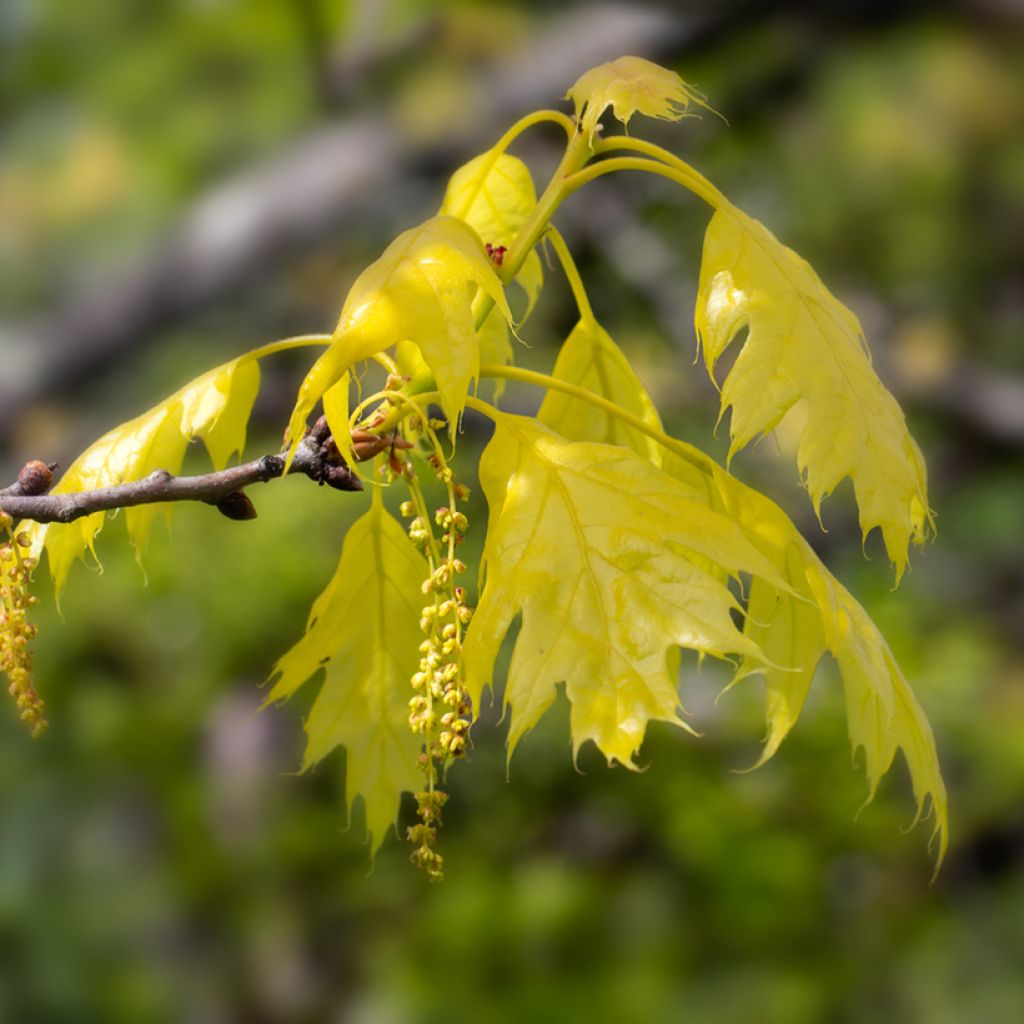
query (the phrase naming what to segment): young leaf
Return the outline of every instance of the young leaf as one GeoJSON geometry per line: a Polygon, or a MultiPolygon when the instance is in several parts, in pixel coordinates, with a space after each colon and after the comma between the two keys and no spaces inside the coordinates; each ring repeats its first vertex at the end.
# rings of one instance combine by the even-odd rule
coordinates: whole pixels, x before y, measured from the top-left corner
{"type": "MultiPolygon", "coordinates": [[[[903,750],[911,774],[919,815],[931,798],[939,863],[948,843],[947,799],[930,726],[883,638],[862,607],[829,572],[785,513],[767,497],[743,484],[695,447],[673,440],[673,449],[661,455],[661,466],[685,488],[693,501],[703,502],[738,525],[789,584],[786,591],[757,575],[751,580],[743,633],[758,646],[760,656],[743,660],[732,685],[749,674],[761,673],[765,680],[767,736],[758,766],[769,760],[799,718],[818,664],[826,651],[833,654],[840,670],[846,695],[851,746],[864,748],[870,795],[893,760],[897,747],[903,750]]],[[[570,336],[559,356],[554,376],[619,401],[623,407],[660,430],[653,404],[615,343],[602,331],[600,356],[614,373],[591,373],[584,343],[593,335],[570,336]],[[623,381],[629,381],[626,398],[621,397],[623,381]]],[[[583,402],[550,390],[539,415],[543,421],[570,439],[593,440],[606,436],[614,418],[583,402]]],[[[620,441],[642,455],[651,439],[631,428],[632,433],[620,435],[620,441]]]]}
{"type": "Polygon", "coordinates": [[[344,304],[331,346],[312,367],[301,386],[288,428],[293,452],[302,436],[309,414],[324,392],[350,367],[403,340],[414,343],[435,375],[442,404],[454,433],[471,383],[478,375],[479,352],[472,308],[473,295],[478,289],[491,297],[509,323],[512,317],[500,281],[476,233],[463,220],[443,214],[399,235],[373,264],[357,278],[344,304]]]}
{"type": "Polygon", "coordinates": [[[752,672],[765,675],[768,737],[758,765],[772,756],[800,715],[818,662],[826,651],[835,657],[844,685],[851,747],[864,750],[870,800],[898,750],[902,749],[910,772],[920,817],[930,797],[933,809],[938,860],[940,864],[948,842],[947,798],[930,726],[883,637],[862,607],[822,563],[783,511],[768,498],[742,483],[696,449],[676,441],[691,457],[667,456],[664,469],[692,488],[695,498],[705,493],[713,506],[737,523],[786,580],[790,590],[780,590],[754,578],[743,631],[763,652],[761,660],[744,659],[732,685],[752,672]]]}
{"type": "MultiPolygon", "coordinates": [[[[156,469],[178,473],[189,441],[202,437],[216,469],[223,468],[233,453],[244,450],[247,423],[259,385],[260,373],[257,361],[246,355],[206,372],[139,417],[114,428],[85,450],[69,467],[51,493],[62,494],[91,490],[141,479],[156,469]]],[[[105,513],[97,512],[68,524],[32,525],[36,547],[45,545],[57,595],[63,590],[71,565],[89,549],[95,556],[94,541],[105,521],[105,513]]],[[[142,506],[125,510],[125,519],[131,541],[140,557],[159,506],[142,506]]]]}
{"type": "Polygon", "coordinates": [[[763,225],[734,208],[718,209],[707,230],[698,292],[696,326],[709,372],[713,377],[716,361],[745,326],[750,330],[721,390],[721,410],[732,409],[730,456],[760,434],[771,431],[794,404],[805,400],[808,414],[797,452],[798,465],[815,507],[848,475],[853,481],[864,536],[878,525],[899,580],[906,566],[909,542],[923,543],[930,522],[924,461],[907,429],[901,409],[872,370],[858,319],[827,290],[811,267],[792,250],[782,245],[763,225]]]}
{"type": "Polygon", "coordinates": [[[692,499],[676,481],[633,452],[602,444],[569,442],[530,418],[500,415],[479,469],[490,512],[485,548],[486,584],[466,637],[464,659],[468,688],[475,707],[490,678],[498,648],[515,615],[523,613],[504,697],[512,712],[508,750],[535,724],[554,699],[556,683],[564,681],[571,704],[574,750],[590,738],[608,759],[631,767],[650,719],[680,724],[675,677],[668,672],[668,652],[676,645],[719,656],[735,652],[760,661],[760,650],[735,627],[731,614],[738,606],[726,584],[705,569],[709,562],[733,576],[746,571],[786,587],[768,562],[729,520],[692,499]]]}
{"type": "MultiPolygon", "coordinates": [[[[554,377],[577,385],[608,399],[625,411],[637,416],[657,430],[661,429],[660,419],[652,401],[619,347],[596,321],[583,318],[574,328],[560,349],[553,373],[554,377]]],[[[654,440],[617,418],[590,404],[559,391],[548,390],[536,418],[557,433],[574,440],[598,441],[624,446],[644,456],[656,465],[661,465],[662,449],[654,440]]]]}
{"type": "MultiPolygon", "coordinates": [[[[536,205],[536,193],[530,170],[521,160],[505,153],[491,150],[476,157],[458,169],[451,177],[439,213],[457,217],[467,222],[484,242],[509,248],[536,205]]],[[[532,310],[543,284],[543,269],[535,247],[529,254],[515,279],[526,293],[528,306],[523,320],[527,318],[532,310]]]]}
{"type": "Polygon", "coordinates": [[[575,116],[588,139],[592,137],[602,114],[611,105],[615,117],[625,126],[634,113],[660,119],[677,121],[685,117],[693,104],[712,110],[705,97],[682,80],[678,74],[642,58],[625,56],[591,69],[580,77],[565,96],[574,102],[575,116]]]}
{"type": "Polygon", "coordinates": [[[322,399],[325,416],[335,445],[349,467],[355,471],[351,448],[352,444],[349,417],[349,398],[350,376],[347,372],[342,374],[338,381],[325,391],[322,399]]]}
{"type": "Polygon", "coordinates": [[[277,662],[274,672],[278,677],[267,699],[267,704],[287,698],[324,667],[324,682],[305,725],[307,744],[302,767],[305,771],[341,744],[347,751],[346,798],[349,809],[357,795],[363,799],[372,852],[376,852],[397,815],[402,791],[415,791],[422,781],[415,764],[420,744],[408,726],[409,681],[418,666],[419,612],[416,596],[429,569],[402,527],[385,511],[377,495],[370,510],[349,529],[335,575],[313,605],[305,635],[277,662]]]}

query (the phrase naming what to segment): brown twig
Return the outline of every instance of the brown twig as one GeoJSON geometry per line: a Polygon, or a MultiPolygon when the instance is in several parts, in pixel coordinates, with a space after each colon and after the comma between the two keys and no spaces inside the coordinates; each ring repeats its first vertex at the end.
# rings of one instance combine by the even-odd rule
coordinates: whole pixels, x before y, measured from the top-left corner
{"type": "MultiPolygon", "coordinates": [[[[213,505],[231,519],[250,519],[255,517],[255,510],[243,490],[247,485],[267,482],[283,475],[286,461],[282,455],[266,455],[251,462],[212,473],[188,477],[175,476],[159,468],[141,480],[81,492],[64,494],[26,494],[19,482],[0,491],[0,510],[13,517],[44,523],[68,523],[92,513],[159,502],[198,501],[213,505]]],[[[319,438],[309,435],[299,446],[288,473],[305,475],[319,483],[344,491],[359,491],[363,489],[359,478],[345,465],[337,464],[319,438]]]]}

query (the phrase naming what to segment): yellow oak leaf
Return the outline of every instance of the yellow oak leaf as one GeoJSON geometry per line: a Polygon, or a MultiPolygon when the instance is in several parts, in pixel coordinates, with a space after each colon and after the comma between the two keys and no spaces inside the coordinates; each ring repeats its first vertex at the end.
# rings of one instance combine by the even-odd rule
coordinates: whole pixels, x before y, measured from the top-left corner
{"type": "Polygon", "coordinates": [[[907,429],[902,410],[872,369],[859,322],[824,286],[812,268],[794,252],[780,243],[763,225],[731,206],[715,212],[705,238],[696,312],[696,326],[711,377],[720,356],[745,326],[749,330],[734,364],[721,386],[721,412],[731,409],[731,455],[758,436],[772,430],[795,403],[804,402],[808,413],[797,451],[798,466],[815,508],[846,476],[852,479],[864,536],[879,526],[899,581],[906,566],[909,542],[923,543],[931,522],[923,457],[907,429]]]}
{"type": "MultiPolygon", "coordinates": [[[[257,359],[245,355],[208,371],[142,415],[110,430],[73,461],[51,493],[68,494],[140,480],[158,468],[173,474],[179,472],[189,441],[201,437],[217,470],[225,466],[231,455],[244,449],[247,424],[261,378],[257,359]]],[[[63,589],[72,564],[89,550],[95,555],[94,542],[106,519],[105,513],[99,511],[68,524],[30,524],[35,550],[45,547],[58,597],[63,589]]],[[[162,505],[145,505],[124,510],[129,536],[139,558],[145,546],[153,521],[162,505]]]]}
{"type": "Polygon", "coordinates": [[[480,290],[491,298],[509,323],[512,317],[501,284],[477,234],[463,219],[441,214],[399,235],[378,259],[359,275],[347,296],[331,344],[308,373],[300,388],[290,421],[291,457],[300,440],[310,413],[325,391],[355,364],[405,340],[416,345],[434,375],[453,436],[471,383],[478,376],[479,352],[472,305],[475,293],[480,290]]]}
{"type": "Polygon", "coordinates": [[[948,846],[948,804],[931,727],[885,640],[862,606],[832,575],[780,509],[720,470],[717,483],[734,508],[745,506],[744,518],[755,527],[786,538],[780,545],[775,538],[768,543],[775,547],[774,562],[785,566],[786,577],[796,594],[771,592],[754,580],[744,633],[762,645],[767,657],[791,668],[785,673],[768,664],[742,664],[737,679],[753,671],[764,674],[766,686],[767,738],[759,765],[772,756],[801,713],[818,661],[828,651],[837,663],[844,688],[849,736],[853,750],[863,749],[871,800],[883,775],[889,770],[898,749],[902,749],[910,773],[920,818],[931,799],[938,868],[948,846]]]}
{"type": "Polygon", "coordinates": [[[341,744],[346,750],[346,799],[349,810],[355,797],[362,797],[372,853],[376,852],[397,815],[402,791],[415,792],[423,782],[416,766],[420,743],[408,726],[409,681],[418,666],[420,582],[429,574],[428,566],[400,525],[386,512],[377,492],[371,509],[348,529],[337,571],[313,605],[305,634],[275,665],[276,681],[265,703],[286,699],[323,668],[323,683],[305,725],[307,739],[303,771],[319,761],[341,744]]]}
{"type": "Polygon", "coordinates": [[[634,113],[660,119],[677,121],[687,115],[694,104],[713,112],[705,97],[682,80],[678,74],[643,58],[625,56],[590,69],[577,80],[565,96],[574,102],[575,115],[584,134],[591,139],[603,112],[611,105],[615,117],[626,126],[634,113]]]}
{"type": "MultiPolygon", "coordinates": [[[[827,652],[835,658],[844,684],[852,748],[864,748],[870,798],[900,748],[909,767],[920,816],[931,800],[938,865],[948,845],[948,803],[931,728],[883,637],[862,607],[821,562],[783,510],[765,496],[739,481],[697,448],[674,439],[659,457],[662,467],[698,501],[734,521],[784,578],[790,589],[782,589],[761,575],[751,579],[743,632],[759,649],[758,657],[744,658],[731,685],[756,672],[765,678],[767,736],[758,766],[771,758],[800,715],[819,662],[827,652]]],[[[573,331],[559,355],[554,376],[613,400],[657,430],[661,428],[655,407],[621,351],[605,333],[573,331]],[[599,358],[610,372],[594,373],[591,364],[599,358]]],[[[550,390],[541,408],[540,419],[563,435],[580,441],[606,438],[614,418],[584,402],[550,390]]],[[[629,426],[630,433],[619,433],[617,441],[644,455],[651,439],[629,426]]]]}
{"type": "Polygon", "coordinates": [[[483,687],[490,684],[496,652],[517,613],[523,615],[504,694],[511,713],[509,753],[552,703],[557,683],[564,681],[571,708],[573,750],[591,739],[608,759],[632,767],[650,719],[681,725],[675,675],[669,671],[670,653],[677,645],[720,657],[734,652],[758,661],[759,648],[739,632],[731,616],[738,606],[726,583],[704,569],[709,562],[734,577],[741,572],[762,575],[783,589],[786,584],[734,523],[692,498],[681,485],[637,453],[605,444],[569,442],[532,419],[501,414],[480,466],[480,478],[490,509],[484,556],[487,580],[465,640],[464,659],[468,691],[477,707],[483,687]]]}
{"type": "Polygon", "coordinates": [[[827,651],[835,658],[844,687],[850,742],[855,751],[863,748],[870,800],[899,748],[903,751],[910,773],[920,818],[930,799],[938,865],[948,845],[948,803],[931,728],[884,638],[861,605],[826,568],[785,513],[767,497],[745,485],[692,446],[674,442],[687,458],[668,455],[663,464],[665,470],[692,488],[695,497],[706,494],[711,505],[735,521],[785,578],[790,590],[780,590],[756,578],[752,582],[743,633],[758,645],[763,657],[743,660],[732,685],[754,672],[765,676],[767,736],[759,765],[773,755],[799,716],[819,661],[827,651]]]}

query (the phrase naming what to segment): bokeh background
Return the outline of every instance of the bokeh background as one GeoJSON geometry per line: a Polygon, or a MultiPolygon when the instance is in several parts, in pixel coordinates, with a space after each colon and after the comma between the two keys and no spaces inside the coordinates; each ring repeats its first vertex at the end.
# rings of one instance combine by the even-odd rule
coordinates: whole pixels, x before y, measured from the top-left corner
{"type": "MultiPolygon", "coordinates": [[[[793,476],[790,430],[737,458],[734,471],[780,500],[885,631],[934,725],[951,798],[952,850],[933,887],[926,826],[907,833],[914,809],[902,763],[855,820],[866,786],[848,751],[840,690],[824,666],[802,721],[772,763],[749,775],[763,729],[756,679],[715,701],[726,675],[686,662],[682,689],[703,739],[655,725],[644,748],[645,774],[608,769],[590,749],[572,769],[564,703],[521,745],[506,779],[501,729],[488,714],[469,762],[452,773],[444,886],[428,888],[393,838],[370,866],[359,809],[346,829],[341,753],[301,777],[302,717],[313,693],[257,714],[268,667],[294,640],[364,500],[291,481],[254,494],[260,519],[236,525],[201,507],[180,508],[139,571],[115,521],[100,540],[104,572],[75,571],[61,611],[43,601],[36,666],[53,725],[32,743],[9,707],[0,714],[0,1021],[427,1021],[1006,1022],[1024,1019],[1024,25],[1018,3],[429,3],[412,0],[96,0],[4,0],[0,5],[0,457],[6,481],[27,456],[61,461],[207,367],[278,336],[331,328],[349,283],[397,232],[435,212],[447,175],[528,109],[554,105],[582,69],[627,52],[674,66],[728,117],[630,127],[679,151],[807,258],[863,320],[880,374],[901,399],[928,460],[940,533],[896,591],[876,537],[862,551],[849,489],[827,501],[823,534],[793,476]]],[[[660,180],[602,179],[558,213],[604,324],[635,361],[675,433],[722,455],[724,438],[713,436],[715,394],[694,358],[692,310],[706,208],[660,180]]],[[[567,288],[552,271],[518,361],[545,370],[574,319],[567,288]]],[[[275,449],[305,356],[267,366],[251,451],[275,449]]],[[[557,157],[555,134],[537,131],[515,149],[542,179],[557,157]]],[[[530,410],[535,397],[511,388],[508,406],[530,410]]],[[[483,443],[483,426],[468,421],[464,449],[483,443]]],[[[474,506],[477,544],[486,514],[474,506]]]]}

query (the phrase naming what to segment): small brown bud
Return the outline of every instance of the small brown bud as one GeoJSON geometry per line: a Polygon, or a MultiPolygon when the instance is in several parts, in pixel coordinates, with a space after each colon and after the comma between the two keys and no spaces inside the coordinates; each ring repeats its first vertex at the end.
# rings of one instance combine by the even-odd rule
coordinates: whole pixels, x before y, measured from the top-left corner
{"type": "Polygon", "coordinates": [[[18,475],[18,483],[21,493],[26,496],[40,495],[46,493],[52,485],[52,468],[39,460],[31,460],[24,465],[18,475]]]}
{"type": "Polygon", "coordinates": [[[338,466],[326,466],[323,475],[322,482],[335,489],[348,492],[362,492],[363,484],[357,475],[346,464],[338,466]]]}
{"type": "Polygon", "coordinates": [[[257,518],[257,512],[251,500],[243,491],[238,490],[229,493],[216,502],[217,509],[226,517],[232,520],[241,521],[251,520],[257,518]]]}

